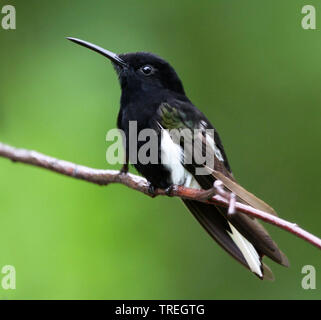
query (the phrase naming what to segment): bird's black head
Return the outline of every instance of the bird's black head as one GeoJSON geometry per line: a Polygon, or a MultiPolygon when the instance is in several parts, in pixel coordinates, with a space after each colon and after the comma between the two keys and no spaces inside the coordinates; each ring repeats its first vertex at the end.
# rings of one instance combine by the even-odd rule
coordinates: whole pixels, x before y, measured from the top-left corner
{"type": "Polygon", "coordinates": [[[170,64],[155,54],[143,52],[138,52],[136,53],[132,53],[122,54],[118,56],[129,66],[127,68],[119,65],[117,63],[113,62],[116,66],[116,70],[118,73],[122,88],[129,86],[133,86],[138,87],[143,90],[148,90],[152,88],[160,90],[164,89],[178,93],[184,94],[184,90],[181,82],[176,72],[170,64]]]}
{"type": "Polygon", "coordinates": [[[174,92],[180,94],[185,95],[182,83],[177,74],[170,64],[158,56],[151,53],[142,52],[122,54],[118,55],[88,42],[74,38],[67,38],[70,40],[97,52],[103,55],[112,61],[120,80],[122,91],[131,92],[142,94],[157,90],[160,91],[165,90],[174,92]]]}

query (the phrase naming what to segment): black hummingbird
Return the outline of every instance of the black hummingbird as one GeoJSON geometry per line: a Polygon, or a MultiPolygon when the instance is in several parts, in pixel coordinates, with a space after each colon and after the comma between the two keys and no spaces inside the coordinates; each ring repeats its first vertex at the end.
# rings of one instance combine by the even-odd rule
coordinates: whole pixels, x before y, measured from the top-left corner
{"type": "MultiPolygon", "coordinates": [[[[208,190],[212,188],[215,181],[219,180],[223,182],[225,188],[236,195],[236,200],[276,215],[272,208],[239,185],[233,175],[219,135],[205,115],[193,105],[186,95],[181,81],[172,66],[160,57],[151,53],[141,52],[122,54],[116,54],[88,42],[74,38],[66,38],[74,42],[97,52],[108,58],[113,64],[118,75],[121,87],[120,109],[116,125],[125,133],[126,162],[121,171],[126,173],[131,159],[129,151],[129,121],[136,121],[138,132],[144,129],[154,129],[159,139],[158,163],[142,163],[138,160],[133,164],[140,173],[150,182],[151,186],[170,190],[171,186],[177,185],[208,190]],[[198,129],[200,133],[192,138],[189,144],[195,144],[196,140],[200,141],[199,148],[193,149],[190,163],[183,162],[186,152],[183,148],[181,140],[175,142],[167,132],[172,129],[198,129]],[[195,160],[198,154],[203,153],[204,149],[210,150],[214,164],[214,168],[209,168],[195,160]],[[207,174],[197,174],[197,169],[201,167],[207,169],[207,174]],[[213,134],[208,134],[208,129],[212,129],[213,134]]],[[[233,257],[260,278],[274,279],[270,269],[261,261],[264,254],[281,265],[288,266],[288,259],[279,249],[268,233],[258,221],[242,213],[235,212],[232,216],[228,214],[227,209],[191,200],[183,200],[189,210],[215,241],[233,257]]],[[[138,149],[143,142],[137,140],[138,149]]]]}

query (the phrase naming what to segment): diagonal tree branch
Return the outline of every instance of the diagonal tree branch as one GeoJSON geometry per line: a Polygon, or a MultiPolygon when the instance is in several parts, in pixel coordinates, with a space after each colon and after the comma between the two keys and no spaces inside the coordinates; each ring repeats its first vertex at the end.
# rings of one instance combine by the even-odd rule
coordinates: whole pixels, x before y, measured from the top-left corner
{"type": "MultiPolygon", "coordinates": [[[[168,195],[167,190],[158,189],[151,195],[149,191],[149,184],[147,180],[139,176],[128,173],[123,175],[119,171],[113,170],[107,170],[95,169],[51,157],[38,152],[24,149],[20,149],[4,144],[0,142],[0,157],[7,158],[15,162],[20,162],[31,165],[44,168],[71,177],[100,185],[106,185],[114,183],[119,183],[150,196],[161,195],[168,195]]],[[[219,184],[215,184],[215,189],[216,193],[195,189],[176,186],[172,189],[170,195],[177,197],[204,202],[230,208],[228,213],[233,214],[234,209],[248,215],[262,220],[268,223],[276,226],[291,233],[321,249],[321,239],[306,231],[295,224],[260,210],[255,209],[252,207],[235,201],[233,196],[222,190],[219,184]]]]}

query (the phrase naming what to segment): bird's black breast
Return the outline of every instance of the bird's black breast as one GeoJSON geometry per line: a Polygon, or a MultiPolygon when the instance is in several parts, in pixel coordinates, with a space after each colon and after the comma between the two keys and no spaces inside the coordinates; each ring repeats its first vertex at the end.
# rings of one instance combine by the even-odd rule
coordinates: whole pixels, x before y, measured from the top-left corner
{"type": "Polygon", "coordinates": [[[123,131],[126,139],[124,142],[124,147],[126,154],[126,158],[137,170],[141,174],[155,187],[166,189],[171,185],[170,172],[161,163],[161,140],[160,131],[157,122],[157,110],[160,104],[151,102],[149,105],[144,105],[143,108],[135,104],[127,104],[126,106],[122,106],[118,115],[117,124],[118,128],[123,131]],[[145,164],[141,163],[138,154],[140,148],[147,142],[138,140],[139,134],[143,129],[154,129],[157,136],[157,140],[158,146],[157,145],[158,154],[156,163],[149,163],[145,164]],[[133,146],[132,142],[134,137],[137,144],[137,151],[133,146]],[[132,130],[136,128],[134,127],[137,126],[137,133],[136,137],[132,134],[132,130]],[[130,125],[132,126],[130,130],[130,125]]]}

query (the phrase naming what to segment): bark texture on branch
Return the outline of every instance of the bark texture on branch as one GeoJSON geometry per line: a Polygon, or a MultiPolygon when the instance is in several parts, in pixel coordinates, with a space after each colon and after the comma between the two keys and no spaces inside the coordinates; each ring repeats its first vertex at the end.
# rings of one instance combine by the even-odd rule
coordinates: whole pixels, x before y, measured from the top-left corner
{"type": "MultiPolygon", "coordinates": [[[[167,191],[160,189],[156,189],[153,195],[149,193],[149,183],[145,178],[135,175],[129,173],[125,174],[120,174],[120,172],[115,170],[104,170],[91,168],[51,157],[38,152],[24,149],[20,149],[4,144],[0,142],[0,157],[7,158],[15,162],[20,162],[31,165],[44,168],[71,177],[100,185],[107,185],[113,183],[119,183],[150,196],[160,195],[167,195],[167,191]]],[[[254,209],[253,207],[237,202],[233,201],[233,209],[266,222],[272,224],[301,238],[321,249],[321,239],[306,231],[295,224],[260,210],[254,209]]],[[[193,189],[180,186],[176,186],[170,191],[172,196],[214,204],[225,207],[231,207],[230,199],[220,194],[218,187],[216,194],[204,197],[204,190],[193,189]]]]}

